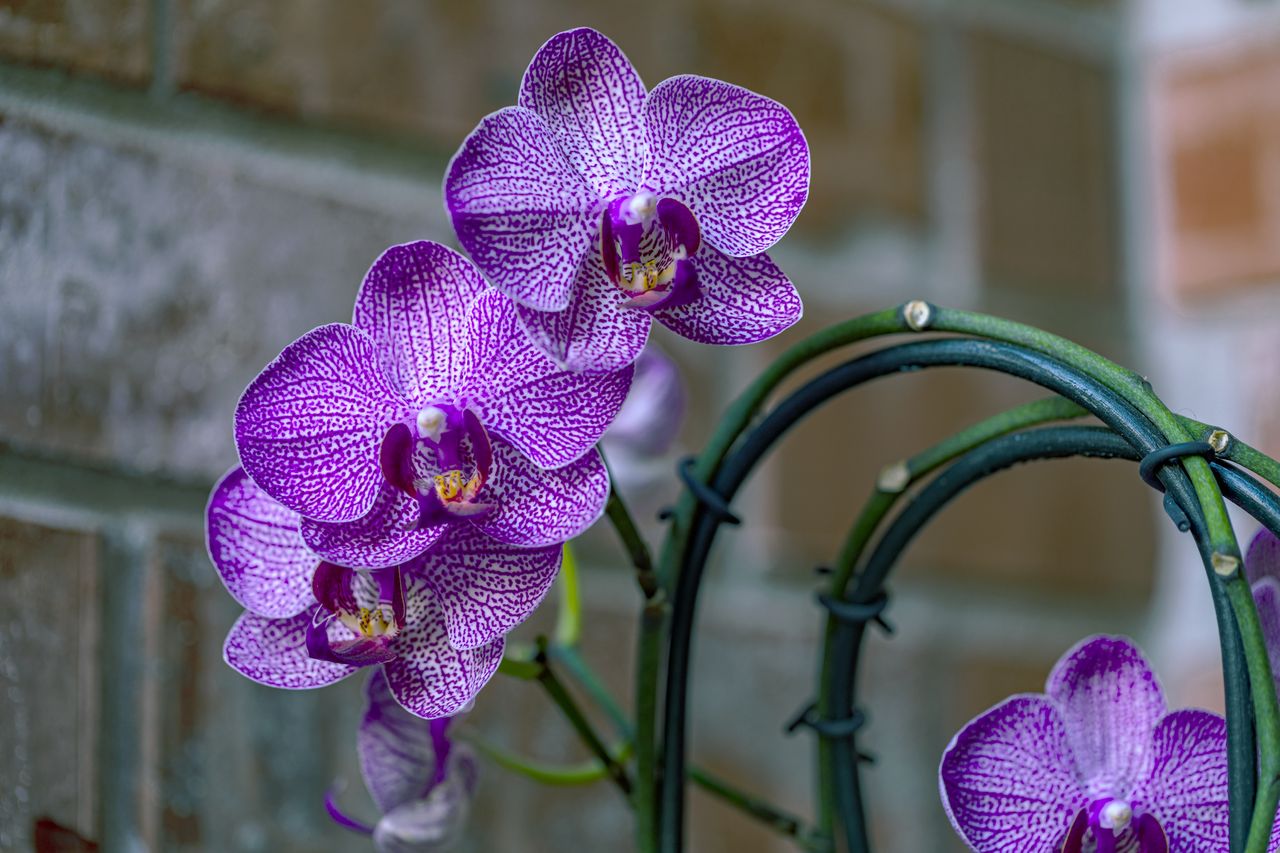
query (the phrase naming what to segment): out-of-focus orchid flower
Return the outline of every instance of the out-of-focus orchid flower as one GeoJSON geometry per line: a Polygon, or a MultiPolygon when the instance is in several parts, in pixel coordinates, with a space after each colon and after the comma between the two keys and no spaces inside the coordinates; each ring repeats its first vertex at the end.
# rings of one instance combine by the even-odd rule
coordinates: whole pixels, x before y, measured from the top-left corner
{"type": "Polygon", "coordinates": [[[447,717],[426,721],[406,712],[396,700],[382,671],[373,671],[365,689],[368,702],[357,737],[361,769],[365,784],[382,817],[372,827],[343,813],[332,794],[325,800],[328,811],[337,823],[372,837],[378,853],[441,853],[453,849],[464,833],[477,780],[476,760],[468,747],[451,740],[448,733],[456,718],[447,717]]]}

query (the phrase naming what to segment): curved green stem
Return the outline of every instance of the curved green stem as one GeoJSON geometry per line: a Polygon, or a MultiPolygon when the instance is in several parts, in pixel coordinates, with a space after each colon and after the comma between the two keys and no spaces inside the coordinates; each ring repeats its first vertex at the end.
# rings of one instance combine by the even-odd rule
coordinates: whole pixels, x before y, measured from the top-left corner
{"type": "MultiPolygon", "coordinates": [[[[1192,483],[1203,511],[1215,568],[1223,578],[1241,636],[1249,678],[1259,758],[1257,782],[1248,834],[1244,846],[1245,853],[1266,853],[1270,836],[1270,827],[1280,803],[1280,711],[1260,622],[1243,573],[1240,549],[1227,514],[1225,502],[1206,459],[1188,456],[1181,461],[1192,483]]],[[[932,330],[961,333],[1017,344],[1045,353],[1102,383],[1143,413],[1162,433],[1170,444],[1192,440],[1193,432],[1152,391],[1142,377],[1067,339],[1012,321],[954,309],[933,309],[932,330]]],[[[1233,828],[1233,841],[1239,838],[1239,828],[1233,828]]]]}
{"type": "MultiPolygon", "coordinates": [[[[591,784],[609,777],[608,770],[600,760],[592,759],[575,764],[563,765],[537,761],[516,755],[487,741],[471,731],[459,734],[460,739],[476,748],[480,754],[502,767],[539,783],[558,786],[575,786],[591,784]]],[[[627,760],[629,746],[625,745],[614,752],[616,760],[620,762],[627,760]]]]}
{"type": "MultiPolygon", "coordinates": [[[[1050,397],[1019,406],[975,424],[907,459],[883,470],[874,489],[845,538],[833,569],[829,590],[832,597],[844,597],[859,559],[875,531],[899,498],[915,481],[970,450],[994,438],[1037,425],[1085,416],[1087,412],[1076,404],[1059,397],[1050,397]]],[[[835,813],[833,756],[830,741],[818,738],[819,812],[819,827],[829,835],[833,834],[835,813]]],[[[829,690],[831,658],[830,651],[836,628],[835,620],[829,618],[826,623],[818,700],[819,710],[824,717],[831,715],[829,690]]]]}

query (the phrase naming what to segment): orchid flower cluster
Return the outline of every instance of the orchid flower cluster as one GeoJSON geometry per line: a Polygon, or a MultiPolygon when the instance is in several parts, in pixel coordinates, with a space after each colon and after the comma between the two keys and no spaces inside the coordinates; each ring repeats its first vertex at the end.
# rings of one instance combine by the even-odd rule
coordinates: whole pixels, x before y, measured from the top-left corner
{"type": "MultiPolygon", "coordinates": [[[[802,316],[797,290],[766,253],[788,230],[808,198],[810,153],[796,120],[784,106],[735,85],[695,76],[674,76],[648,91],[618,46],[591,29],[553,36],[532,58],[514,105],[486,116],[462,144],[444,176],[444,200],[463,253],[427,240],[392,247],[374,262],[356,294],[351,322],[319,326],[287,346],[246,388],[234,415],[239,462],[214,487],[207,509],[208,552],[227,590],[244,609],[225,641],[225,661],[254,682],[285,689],[324,688],[368,667],[367,710],[356,737],[365,783],[382,817],[371,824],[348,815],[332,795],[327,804],[334,821],[369,836],[380,851],[445,851],[461,833],[477,779],[474,756],[451,732],[502,662],[507,635],[539,606],[561,570],[566,545],[603,516],[613,486],[598,445],[615,458],[625,489],[652,485],[652,461],[668,453],[685,402],[674,365],[647,341],[653,323],[703,345],[749,344],[779,335],[802,316]]],[[[968,723],[945,750],[939,772],[943,806],[960,838],[977,852],[1056,851],[1063,853],[1199,853],[1228,850],[1227,738],[1224,718],[1201,710],[1170,711],[1142,652],[1123,637],[1085,639],[1058,662],[1042,694],[1015,696],[968,723]]],[[[1263,536],[1247,561],[1276,671],[1280,667],[1280,544],[1263,536]]],[[[918,331],[931,315],[925,302],[919,305],[906,327],[918,331]]]]}
{"type": "MultiPolygon", "coordinates": [[[[385,815],[372,833],[381,850],[400,850],[411,835],[448,840],[454,805],[466,802],[475,779],[471,760],[449,759],[441,735],[424,736],[399,711],[436,724],[464,711],[499,667],[507,635],[544,599],[561,566],[562,546],[592,525],[604,511],[611,481],[597,446],[620,414],[653,321],[695,342],[742,345],[775,336],[800,319],[801,303],[791,283],[764,252],[788,230],[807,198],[809,152],[796,121],[783,106],[737,86],[696,77],[672,77],[647,94],[635,69],[611,40],[582,28],[555,36],[533,57],[515,105],[484,118],[448,167],[444,196],[466,256],[427,240],[392,247],[374,262],[356,296],[352,322],[320,326],[290,344],[248,385],[234,415],[239,463],[213,489],[206,514],[209,553],[229,593],[246,609],[225,642],[225,660],[252,681],[284,689],[319,688],[371,667],[370,704],[360,741],[367,784],[385,815]]],[[[643,358],[643,385],[611,440],[642,456],[666,449],[683,406],[677,379],[661,355],[643,358]]]]}

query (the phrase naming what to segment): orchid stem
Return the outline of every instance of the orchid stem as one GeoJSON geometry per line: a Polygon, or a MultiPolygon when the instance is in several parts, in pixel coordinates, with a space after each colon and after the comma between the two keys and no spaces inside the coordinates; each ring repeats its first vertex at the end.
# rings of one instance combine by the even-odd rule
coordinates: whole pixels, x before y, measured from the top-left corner
{"type": "MultiPolygon", "coordinates": [[[[806,827],[802,820],[750,794],[740,790],[706,770],[691,765],[687,773],[688,779],[713,795],[778,832],[793,839],[803,849],[820,853],[830,850],[829,841],[813,828],[806,827]]],[[[596,705],[611,720],[620,736],[629,738],[633,730],[622,709],[595,672],[575,649],[553,648],[549,651],[555,661],[562,663],[578,684],[583,687],[596,705]]]]}
{"type": "Polygon", "coordinates": [[[539,667],[537,679],[552,700],[559,708],[586,745],[606,769],[608,775],[622,792],[629,797],[632,791],[632,784],[626,770],[612,755],[591,724],[550,666],[546,637],[538,637],[535,661],[539,667]]]}
{"type": "Polygon", "coordinates": [[[581,590],[576,561],[570,543],[566,542],[563,547],[563,552],[559,583],[560,602],[554,634],[556,644],[565,648],[575,648],[580,641],[582,629],[582,613],[581,590]]]}
{"type": "Polygon", "coordinates": [[[621,496],[615,489],[610,492],[605,511],[629,556],[643,599],[636,649],[635,680],[635,718],[636,784],[632,800],[636,818],[637,846],[639,853],[653,853],[657,848],[657,686],[660,674],[662,636],[668,609],[667,600],[659,581],[650,551],[621,496]]]}
{"type": "MultiPolygon", "coordinates": [[[[900,471],[886,470],[846,536],[833,570],[829,591],[833,597],[844,598],[855,567],[876,529],[901,496],[919,479],[968,451],[994,438],[1040,424],[1082,417],[1089,414],[1078,405],[1060,397],[1051,397],[1021,405],[975,424],[899,463],[900,471]]],[[[819,827],[829,835],[834,833],[835,814],[833,757],[829,740],[819,738],[818,742],[819,806],[819,827]]],[[[831,616],[826,623],[818,701],[819,712],[824,718],[831,715],[829,685],[836,620],[831,616]]]]}
{"type": "MultiPolygon", "coordinates": [[[[562,765],[536,761],[516,755],[489,742],[475,733],[467,732],[459,735],[460,739],[475,747],[477,751],[503,768],[540,783],[558,786],[574,786],[590,784],[607,778],[608,773],[604,764],[595,758],[573,765],[562,765]]],[[[626,759],[629,747],[624,746],[615,753],[620,762],[626,759]]]]}

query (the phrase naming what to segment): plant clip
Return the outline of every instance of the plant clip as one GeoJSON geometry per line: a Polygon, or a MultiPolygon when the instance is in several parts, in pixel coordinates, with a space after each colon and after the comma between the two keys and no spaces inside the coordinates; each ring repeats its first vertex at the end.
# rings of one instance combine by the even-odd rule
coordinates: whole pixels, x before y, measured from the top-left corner
{"type": "Polygon", "coordinates": [[[720,522],[734,525],[741,524],[741,519],[730,510],[724,497],[709,485],[699,480],[693,475],[692,468],[696,461],[694,457],[689,456],[681,460],[676,469],[681,480],[697,500],[706,508],[708,512],[720,522]]]}
{"type": "Polygon", "coordinates": [[[1211,457],[1217,455],[1214,449],[1207,441],[1195,441],[1168,445],[1157,449],[1147,454],[1139,463],[1139,476],[1151,487],[1162,492],[1166,490],[1157,478],[1156,474],[1162,466],[1173,460],[1189,456],[1211,457]]]}
{"type": "Polygon", "coordinates": [[[831,740],[842,740],[851,738],[867,721],[866,715],[860,710],[855,709],[850,717],[842,719],[823,719],[818,716],[816,702],[810,702],[789,721],[785,728],[786,733],[793,733],[802,726],[810,728],[821,737],[831,740]]]}
{"type": "Polygon", "coordinates": [[[882,615],[888,603],[888,593],[882,589],[870,601],[859,603],[851,602],[825,594],[818,594],[818,601],[835,619],[852,624],[861,624],[869,621],[874,622],[887,634],[894,634],[894,628],[882,615]]]}

